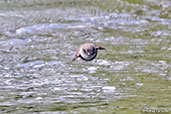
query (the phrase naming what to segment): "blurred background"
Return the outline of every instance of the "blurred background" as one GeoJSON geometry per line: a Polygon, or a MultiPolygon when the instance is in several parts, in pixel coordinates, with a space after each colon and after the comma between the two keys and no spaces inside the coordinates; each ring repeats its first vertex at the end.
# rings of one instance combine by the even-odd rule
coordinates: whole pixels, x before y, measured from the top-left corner
{"type": "Polygon", "coordinates": [[[139,114],[152,111],[159,110],[169,114],[171,110],[171,18],[171,0],[1,0],[0,3],[0,113],[23,114],[79,114],[139,114]],[[78,47],[85,42],[91,42],[106,48],[105,52],[100,50],[95,60],[88,62],[81,60],[71,61],[78,47]]]}

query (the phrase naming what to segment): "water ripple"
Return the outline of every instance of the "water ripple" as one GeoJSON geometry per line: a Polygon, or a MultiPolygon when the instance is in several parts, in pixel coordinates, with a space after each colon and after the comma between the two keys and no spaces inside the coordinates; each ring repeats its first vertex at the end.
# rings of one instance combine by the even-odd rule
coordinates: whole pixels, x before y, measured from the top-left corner
{"type": "Polygon", "coordinates": [[[67,23],[61,24],[62,23],[54,24],[56,23],[52,24],[39,24],[27,27],[21,28],[16,30],[16,34],[31,33],[32,32],[44,30],[51,29],[73,29],[80,28],[84,28],[88,25],[80,23],[71,23],[65,24],[67,23]]]}
{"type": "Polygon", "coordinates": [[[30,62],[29,62],[21,64],[17,64],[16,67],[17,68],[23,68],[21,67],[30,68],[28,67],[36,68],[40,68],[45,66],[46,65],[58,65],[62,63],[59,61],[52,61],[48,62],[42,61],[32,61],[30,62]]]}

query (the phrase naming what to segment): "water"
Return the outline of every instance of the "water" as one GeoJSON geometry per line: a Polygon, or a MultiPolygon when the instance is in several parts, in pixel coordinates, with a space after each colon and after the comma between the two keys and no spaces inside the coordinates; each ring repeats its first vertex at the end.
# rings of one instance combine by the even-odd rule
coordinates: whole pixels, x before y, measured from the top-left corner
{"type": "Polygon", "coordinates": [[[129,113],[134,114],[162,111],[168,114],[171,110],[170,94],[171,94],[171,52],[170,12],[171,2],[168,0],[163,1],[157,0],[156,1],[148,0],[141,1],[137,0],[126,0],[86,1],[70,0],[72,1],[40,0],[31,1],[23,0],[1,0],[0,3],[0,90],[0,113],[23,114],[23,113],[46,114],[74,114],[88,114],[125,114],[129,113]],[[95,60],[88,62],[81,60],[71,61],[78,47],[84,42],[91,42],[106,48],[105,52],[100,50],[95,60]]]}

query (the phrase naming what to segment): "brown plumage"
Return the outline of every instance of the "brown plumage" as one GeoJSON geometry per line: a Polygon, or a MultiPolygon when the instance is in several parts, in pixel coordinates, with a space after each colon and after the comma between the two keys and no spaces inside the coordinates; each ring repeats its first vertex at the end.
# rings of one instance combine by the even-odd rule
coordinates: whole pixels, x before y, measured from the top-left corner
{"type": "Polygon", "coordinates": [[[82,59],[86,61],[91,61],[92,60],[97,56],[98,50],[102,50],[106,49],[102,47],[91,43],[86,43],[82,45],[81,45],[77,51],[73,59],[73,61],[80,57],[82,59]]]}

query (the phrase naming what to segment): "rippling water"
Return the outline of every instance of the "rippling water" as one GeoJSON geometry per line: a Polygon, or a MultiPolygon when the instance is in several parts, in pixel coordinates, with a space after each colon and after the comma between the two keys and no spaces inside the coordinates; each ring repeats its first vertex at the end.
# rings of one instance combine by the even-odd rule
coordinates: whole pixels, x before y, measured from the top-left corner
{"type": "Polygon", "coordinates": [[[103,1],[99,0],[93,1],[83,0],[85,1],[75,0],[68,1],[52,0],[1,0],[0,3],[0,90],[0,113],[22,113],[61,114],[71,113],[80,114],[80,113],[93,114],[125,114],[123,113],[139,114],[143,111],[150,111],[163,110],[167,113],[171,112],[171,104],[170,100],[171,88],[171,31],[170,33],[171,25],[171,2],[168,0],[163,1],[157,0],[109,0],[103,1]],[[82,60],[71,61],[79,45],[86,42],[91,42],[105,47],[106,51],[99,51],[97,58],[89,63],[82,60]]]}

